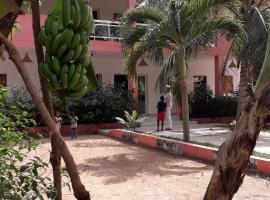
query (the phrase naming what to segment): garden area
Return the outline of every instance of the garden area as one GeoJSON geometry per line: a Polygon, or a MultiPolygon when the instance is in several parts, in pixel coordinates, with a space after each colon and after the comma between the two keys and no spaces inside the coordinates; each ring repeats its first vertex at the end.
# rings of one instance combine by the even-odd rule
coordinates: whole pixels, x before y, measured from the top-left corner
{"type": "Polygon", "coordinates": [[[128,0],[128,6],[123,13],[114,13],[108,31],[113,33],[118,25],[120,38],[101,37],[102,41],[94,42],[95,26],[101,22],[96,19],[100,14],[91,5],[91,1],[79,0],[54,0],[49,7],[48,2],[41,0],[2,0],[0,4],[0,176],[0,200],[35,200],[50,199],[54,200],[127,199],[168,199],[241,200],[248,199],[261,200],[270,198],[270,158],[269,153],[270,137],[265,129],[269,123],[270,103],[270,55],[269,22],[270,10],[268,1],[233,0],[176,0],[164,1],[154,0],[136,2],[128,0]],[[22,48],[14,36],[20,32],[20,15],[29,16],[33,44],[34,62],[29,55],[21,58],[21,54],[26,48],[22,48]],[[215,63],[212,68],[215,84],[208,83],[206,76],[200,76],[201,81],[194,82],[195,76],[190,79],[191,63],[202,55],[213,58],[210,63],[215,63]],[[149,115],[146,103],[157,92],[149,91],[146,82],[148,75],[142,76],[140,71],[143,67],[156,71],[155,84],[148,82],[156,89],[165,88],[165,96],[160,97],[160,102],[149,102],[149,107],[157,104],[155,115],[149,115]],[[239,70],[239,85],[234,89],[232,84],[230,92],[219,94],[228,62],[232,58],[238,62],[234,67],[239,70]],[[107,70],[113,72],[114,82],[102,80],[102,74],[98,73],[95,60],[102,53],[92,52],[93,47],[103,49],[106,43],[105,48],[112,50],[101,59],[111,59],[111,66],[107,70]],[[113,55],[117,53],[121,59],[121,76],[113,68],[113,55]],[[218,54],[225,49],[224,44],[217,48],[220,38],[226,39],[228,52],[218,54]],[[2,73],[6,68],[7,61],[15,70],[7,75],[2,73]],[[163,130],[165,114],[166,118],[165,125],[170,120],[174,125],[163,130]],[[172,103],[174,101],[176,114],[171,115],[172,103]],[[11,84],[10,77],[14,79],[17,84],[11,84]],[[35,71],[27,66],[35,66],[35,71]],[[161,120],[163,128],[158,127],[161,120]],[[190,90],[191,81],[194,85],[190,90]]]}

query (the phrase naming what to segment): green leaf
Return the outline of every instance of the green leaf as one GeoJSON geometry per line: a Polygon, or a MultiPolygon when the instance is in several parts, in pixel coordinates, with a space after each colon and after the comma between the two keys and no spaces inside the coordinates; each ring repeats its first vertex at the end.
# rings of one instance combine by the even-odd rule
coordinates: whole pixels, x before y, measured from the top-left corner
{"type": "Polygon", "coordinates": [[[90,63],[88,67],[87,68],[87,75],[86,73],[88,80],[88,90],[92,91],[96,90],[97,86],[98,86],[98,82],[96,78],[96,76],[92,62],[90,60],[90,63]]]}

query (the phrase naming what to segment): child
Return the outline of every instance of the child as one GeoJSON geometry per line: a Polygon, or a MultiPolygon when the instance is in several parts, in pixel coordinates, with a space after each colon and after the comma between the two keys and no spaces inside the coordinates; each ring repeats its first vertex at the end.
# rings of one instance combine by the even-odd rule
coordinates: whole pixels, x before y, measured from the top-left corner
{"type": "Polygon", "coordinates": [[[167,106],[165,102],[164,101],[164,96],[162,96],[161,95],[160,100],[157,104],[158,111],[157,118],[157,131],[159,131],[160,130],[159,127],[159,122],[161,121],[161,131],[163,131],[163,127],[165,118],[165,114],[166,106],[167,106]]]}
{"type": "Polygon", "coordinates": [[[54,119],[57,126],[59,130],[60,133],[62,123],[62,119],[60,115],[60,113],[61,112],[57,111],[56,110],[54,119]]]}
{"type": "Polygon", "coordinates": [[[69,118],[71,119],[71,139],[76,139],[77,137],[77,126],[78,118],[73,111],[72,113],[71,111],[71,114],[69,114],[69,118]]]}

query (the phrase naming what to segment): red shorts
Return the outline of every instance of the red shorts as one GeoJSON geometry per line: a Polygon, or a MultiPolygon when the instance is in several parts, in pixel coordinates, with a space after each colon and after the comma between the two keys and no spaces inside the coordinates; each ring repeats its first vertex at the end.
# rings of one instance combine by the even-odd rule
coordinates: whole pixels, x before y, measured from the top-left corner
{"type": "Polygon", "coordinates": [[[164,121],[165,119],[165,112],[161,112],[157,114],[157,120],[160,121],[164,121]]]}

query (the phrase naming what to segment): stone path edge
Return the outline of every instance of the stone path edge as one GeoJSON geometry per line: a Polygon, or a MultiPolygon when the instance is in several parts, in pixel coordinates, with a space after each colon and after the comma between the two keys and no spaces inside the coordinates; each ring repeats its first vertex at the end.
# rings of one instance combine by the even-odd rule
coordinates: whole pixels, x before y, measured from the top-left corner
{"type": "MultiPolygon", "coordinates": [[[[178,155],[182,155],[193,158],[199,159],[204,161],[213,162],[216,160],[218,149],[216,148],[208,147],[200,145],[188,143],[171,139],[162,138],[157,136],[134,132],[127,130],[118,129],[110,130],[98,129],[97,133],[101,135],[110,137],[125,142],[133,143],[137,145],[141,145],[146,147],[164,151],[171,154],[178,155]]],[[[252,156],[251,155],[249,163],[254,166],[258,172],[266,175],[270,175],[270,159],[258,158],[260,157],[252,156]]]]}

